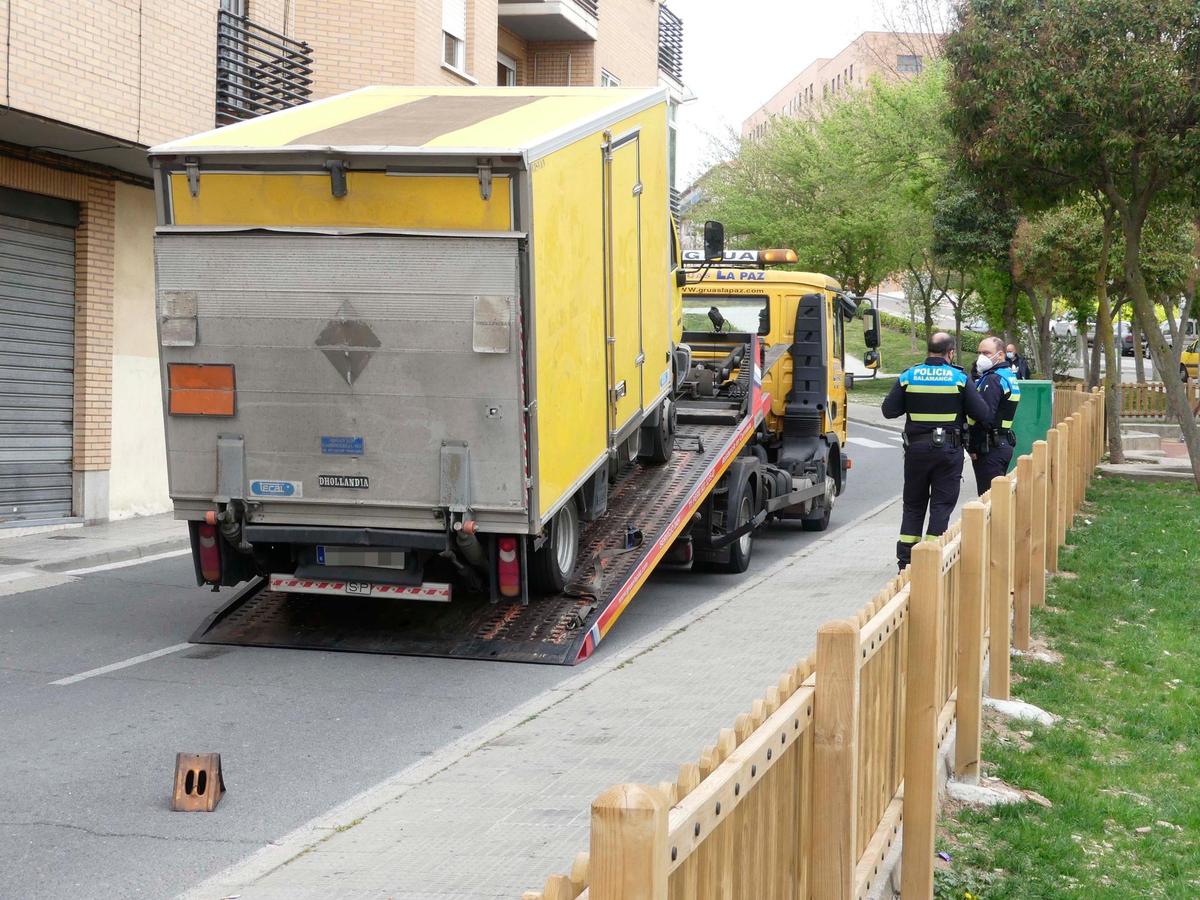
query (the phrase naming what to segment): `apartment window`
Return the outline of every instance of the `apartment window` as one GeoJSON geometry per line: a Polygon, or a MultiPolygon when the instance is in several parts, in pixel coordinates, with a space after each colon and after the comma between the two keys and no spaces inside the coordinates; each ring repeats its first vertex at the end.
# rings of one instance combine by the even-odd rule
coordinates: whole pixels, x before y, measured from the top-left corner
{"type": "Polygon", "coordinates": [[[467,13],[466,0],[442,0],[442,10],[444,49],[443,60],[446,65],[461,71],[466,71],[465,53],[466,23],[467,13]]]}
{"type": "Polygon", "coordinates": [[[220,5],[220,9],[233,15],[243,18],[248,17],[248,0],[221,0],[220,5]]]}
{"type": "Polygon", "coordinates": [[[600,87],[616,87],[620,86],[621,80],[606,70],[602,69],[601,73],[600,82],[600,87]]]}
{"type": "Polygon", "coordinates": [[[897,55],[897,71],[902,74],[919,74],[922,70],[922,58],[917,55],[897,55]]]}
{"type": "Polygon", "coordinates": [[[517,69],[517,64],[515,60],[504,54],[498,54],[497,86],[515,86],[517,83],[516,77],[517,69]]]}
{"type": "Polygon", "coordinates": [[[852,63],[849,67],[849,80],[852,81],[854,80],[854,68],[852,63]]]}

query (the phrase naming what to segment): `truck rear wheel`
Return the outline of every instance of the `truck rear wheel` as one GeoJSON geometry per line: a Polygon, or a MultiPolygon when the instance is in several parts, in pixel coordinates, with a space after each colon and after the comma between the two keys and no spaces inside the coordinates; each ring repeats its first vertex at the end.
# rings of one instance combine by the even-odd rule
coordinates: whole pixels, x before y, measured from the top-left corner
{"type": "Polygon", "coordinates": [[[641,445],[638,459],[645,464],[660,465],[670,460],[673,452],[675,428],[675,408],[668,399],[664,401],[658,412],[658,421],[654,426],[642,426],[641,445]]]}
{"type": "Polygon", "coordinates": [[[801,524],[804,531],[818,532],[826,530],[830,523],[836,488],[836,482],[832,475],[826,474],[826,490],[825,497],[818,512],[813,516],[802,519],[801,524]]]}
{"type": "Polygon", "coordinates": [[[579,513],[573,498],[559,510],[549,524],[547,538],[541,547],[533,555],[530,562],[530,585],[535,593],[546,595],[557,594],[565,588],[577,564],[581,529],[579,513]]]}
{"type": "MultiPolygon", "coordinates": [[[[723,566],[724,571],[735,574],[742,574],[749,568],[753,547],[753,530],[749,530],[730,545],[730,554],[728,562],[723,566]]],[[[747,481],[737,507],[737,513],[731,530],[736,530],[748,524],[754,516],[753,503],[753,490],[751,484],[747,481]]]]}

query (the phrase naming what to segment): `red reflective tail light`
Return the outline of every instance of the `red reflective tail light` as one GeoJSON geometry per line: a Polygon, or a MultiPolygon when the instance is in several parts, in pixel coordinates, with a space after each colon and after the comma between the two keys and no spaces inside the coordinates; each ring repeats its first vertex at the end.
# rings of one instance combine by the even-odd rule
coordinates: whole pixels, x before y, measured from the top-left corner
{"type": "Polygon", "coordinates": [[[497,538],[497,577],[499,593],[505,597],[516,597],[520,595],[520,565],[516,538],[509,536],[497,538]]]}
{"type": "Polygon", "coordinates": [[[201,576],[205,583],[219,585],[221,580],[221,570],[220,549],[218,545],[219,536],[215,526],[206,524],[200,524],[197,530],[197,541],[201,576]]]}

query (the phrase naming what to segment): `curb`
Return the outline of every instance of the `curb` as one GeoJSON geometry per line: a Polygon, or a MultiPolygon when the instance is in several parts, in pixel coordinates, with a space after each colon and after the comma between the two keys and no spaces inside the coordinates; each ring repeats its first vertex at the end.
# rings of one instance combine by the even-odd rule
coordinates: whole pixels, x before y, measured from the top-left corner
{"type": "MultiPolygon", "coordinates": [[[[898,434],[903,434],[903,424],[893,424],[891,420],[884,420],[885,424],[878,422],[856,417],[848,412],[847,420],[852,423],[894,432],[898,434]]],[[[903,422],[899,418],[896,422],[903,422]]]]}
{"type": "Polygon", "coordinates": [[[713,599],[673,619],[611,656],[594,661],[586,670],[573,675],[487,723],[315,817],[222,870],[211,874],[178,895],[181,900],[217,900],[240,892],[386,805],[527,721],[568,700],[588,685],[653,649],[662,642],[708,616],[755,586],[840,538],[842,532],[880,516],[902,498],[896,495],[776,563],[722,592],[713,599]]]}
{"type": "Polygon", "coordinates": [[[190,548],[190,539],[186,534],[179,537],[164,539],[140,545],[90,553],[67,559],[30,567],[38,571],[51,573],[70,574],[74,570],[140,559],[177,550],[190,548]]]}

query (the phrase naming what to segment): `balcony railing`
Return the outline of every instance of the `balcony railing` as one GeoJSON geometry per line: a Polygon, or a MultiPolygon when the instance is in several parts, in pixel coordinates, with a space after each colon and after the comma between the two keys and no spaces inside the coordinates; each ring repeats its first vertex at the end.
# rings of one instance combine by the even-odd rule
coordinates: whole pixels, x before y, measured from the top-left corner
{"type": "Polygon", "coordinates": [[[683,21],[665,6],[660,5],[658,23],[658,64],[660,70],[680,83],[683,79],[683,21]]]}
{"type": "Polygon", "coordinates": [[[216,121],[218,126],[252,118],[307,102],[312,92],[312,52],[309,44],[292,39],[225,10],[218,10],[216,121]]]}
{"type": "Polygon", "coordinates": [[[574,0],[575,4],[591,15],[593,17],[598,17],[598,0],[574,0]]]}

